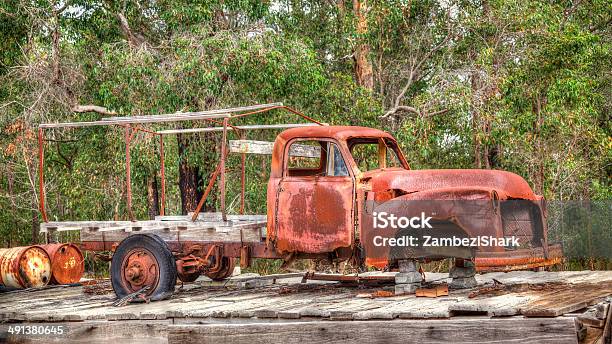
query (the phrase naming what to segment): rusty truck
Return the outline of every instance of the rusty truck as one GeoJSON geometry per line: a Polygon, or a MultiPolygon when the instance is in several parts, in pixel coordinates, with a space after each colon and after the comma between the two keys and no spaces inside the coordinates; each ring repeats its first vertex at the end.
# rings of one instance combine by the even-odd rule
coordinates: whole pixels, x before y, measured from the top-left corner
{"type": "Polygon", "coordinates": [[[449,258],[474,262],[478,271],[501,271],[538,268],[558,263],[561,258],[560,247],[547,243],[546,211],[543,197],[535,194],[524,179],[510,172],[491,170],[412,170],[396,139],[385,131],[365,127],[327,125],[279,103],[252,106],[199,112],[105,118],[92,122],[46,123],[39,126],[41,229],[52,242],[53,235],[62,231],[80,230],[81,249],[92,251],[112,251],[111,276],[113,288],[119,298],[139,291],[152,300],[162,299],[173,293],[177,280],[193,281],[203,274],[214,280],[229,278],[238,260],[243,268],[249,266],[253,258],[278,259],[290,262],[296,259],[322,259],[334,261],[349,261],[360,267],[393,268],[398,259],[368,244],[372,237],[371,218],[367,214],[386,206],[402,212],[410,201],[434,202],[421,207],[434,215],[436,221],[468,238],[483,235],[501,239],[521,229],[526,244],[520,247],[487,246],[461,251],[412,252],[411,256],[401,258],[425,261],[449,258]],[[99,221],[48,221],[44,200],[44,153],[45,131],[57,128],[69,128],[100,125],[116,126],[125,129],[126,149],[126,202],[131,218],[130,142],[136,132],[159,136],[161,188],[161,214],[153,220],[99,221]],[[192,134],[201,132],[218,132],[222,136],[218,164],[211,176],[195,211],[185,215],[165,215],[164,137],[174,134],[192,134]],[[270,177],[267,186],[267,215],[244,215],[245,160],[248,153],[271,155],[270,177]],[[241,206],[238,214],[228,214],[225,206],[227,154],[241,154],[241,206]],[[304,119],[309,123],[295,124],[243,125],[235,123],[244,117],[273,110],[288,111],[304,119]],[[192,121],[209,123],[201,128],[154,130],[144,128],[145,124],[192,121]],[[245,140],[247,131],[284,128],[273,142],[245,140]],[[216,182],[220,196],[220,211],[212,213],[201,212],[203,205],[216,182]],[[433,203],[448,201],[479,201],[480,217],[456,205],[440,206],[433,203]],[[522,200],[521,206],[504,207],[501,203],[506,200],[522,200]]]}

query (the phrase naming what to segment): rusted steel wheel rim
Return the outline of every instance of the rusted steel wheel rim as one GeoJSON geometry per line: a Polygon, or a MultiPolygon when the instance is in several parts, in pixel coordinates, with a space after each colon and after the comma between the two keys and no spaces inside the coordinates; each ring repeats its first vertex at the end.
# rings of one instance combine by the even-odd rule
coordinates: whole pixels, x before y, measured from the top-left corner
{"type": "Polygon", "coordinates": [[[149,295],[155,290],[159,282],[159,265],[153,254],[148,250],[144,248],[136,248],[129,251],[122,261],[122,268],[121,281],[125,288],[133,292],[140,290],[146,286],[150,287],[146,294],[149,295]]]}

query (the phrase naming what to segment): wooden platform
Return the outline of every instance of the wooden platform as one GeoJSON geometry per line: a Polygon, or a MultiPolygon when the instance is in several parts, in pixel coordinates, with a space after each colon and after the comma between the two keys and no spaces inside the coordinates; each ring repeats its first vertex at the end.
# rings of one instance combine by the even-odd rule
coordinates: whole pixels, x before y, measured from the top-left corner
{"type": "MultiPolygon", "coordinates": [[[[301,283],[301,277],[295,274],[259,277],[241,274],[222,284],[202,278],[194,283],[182,286],[171,299],[147,304],[131,304],[120,307],[111,306],[115,299],[108,281],[77,287],[57,286],[43,290],[0,292],[0,343],[10,324],[30,324],[63,325],[70,329],[66,335],[54,337],[31,337],[29,341],[62,342],[104,342],[113,338],[131,338],[131,342],[187,343],[192,342],[239,343],[302,342],[307,338],[312,342],[351,342],[360,338],[372,342],[405,342],[410,337],[415,341],[438,342],[510,341],[576,343],[580,333],[583,341],[601,336],[610,320],[609,303],[612,299],[612,271],[546,272],[522,272],[478,274],[479,287],[468,290],[451,290],[448,296],[433,298],[417,298],[413,295],[381,297],[389,287],[346,286],[335,282],[315,282],[301,283]]],[[[426,279],[436,284],[448,282],[446,274],[426,273],[426,279]]]]}
{"type": "Polygon", "coordinates": [[[184,241],[200,242],[212,241],[235,242],[260,242],[265,239],[266,234],[265,229],[267,221],[265,215],[227,215],[227,221],[223,221],[220,213],[200,213],[196,221],[191,221],[191,215],[185,216],[157,216],[155,220],[139,221],[74,221],[44,222],[40,224],[40,232],[45,234],[49,240],[53,241],[55,236],[62,232],[79,231],[81,242],[119,242],[131,235],[138,234],[154,234],[166,241],[173,241],[177,242],[184,241]]]}

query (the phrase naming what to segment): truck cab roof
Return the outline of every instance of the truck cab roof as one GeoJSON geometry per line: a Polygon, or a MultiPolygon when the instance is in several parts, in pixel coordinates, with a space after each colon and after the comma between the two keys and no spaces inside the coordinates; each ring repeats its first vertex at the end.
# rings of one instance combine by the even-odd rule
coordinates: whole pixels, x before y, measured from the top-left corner
{"type": "Polygon", "coordinates": [[[393,136],[382,130],[358,126],[311,126],[307,127],[302,127],[289,129],[282,132],[277,138],[286,142],[294,138],[331,138],[343,141],[355,137],[367,137],[388,138],[394,140],[393,136]]]}

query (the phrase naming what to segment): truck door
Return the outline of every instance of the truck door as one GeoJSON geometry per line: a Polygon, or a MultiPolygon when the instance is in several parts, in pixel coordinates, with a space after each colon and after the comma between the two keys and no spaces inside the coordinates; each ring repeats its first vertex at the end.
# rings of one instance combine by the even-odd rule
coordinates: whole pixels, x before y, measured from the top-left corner
{"type": "Polygon", "coordinates": [[[353,241],[354,180],[337,144],[328,140],[318,139],[299,140],[290,141],[285,151],[283,174],[278,190],[276,209],[276,246],[280,252],[328,253],[340,247],[349,247],[353,241]]]}

